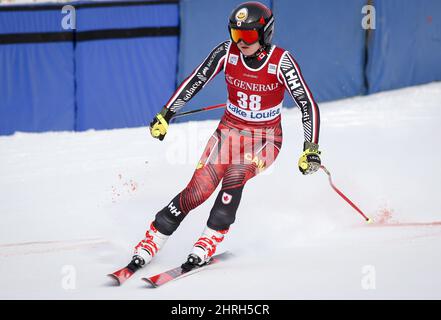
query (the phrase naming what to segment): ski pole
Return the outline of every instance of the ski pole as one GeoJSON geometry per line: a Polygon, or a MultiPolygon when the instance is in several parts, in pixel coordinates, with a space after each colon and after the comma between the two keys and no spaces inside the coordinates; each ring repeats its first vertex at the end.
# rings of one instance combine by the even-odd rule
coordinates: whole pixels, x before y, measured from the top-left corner
{"type": "Polygon", "coordinates": [[[225,107],[227,105],[225,104],[217,104],[219,105],[215,105],[202,108],[188,111],[179,113],[175,115],[174,116],[172,119],[197,113],[211,110],[225,107]]]}
{"type": "Polygon", "coordinates": [[[352,201],[348,198],[333,184],[330,172],[329,172],[325,166],[321,165],[320,167],[328,176],[331,187],[349,204],[359,213],[361,214],[367,223],[371,223],[373,221],[363,213],[352,201]]]}

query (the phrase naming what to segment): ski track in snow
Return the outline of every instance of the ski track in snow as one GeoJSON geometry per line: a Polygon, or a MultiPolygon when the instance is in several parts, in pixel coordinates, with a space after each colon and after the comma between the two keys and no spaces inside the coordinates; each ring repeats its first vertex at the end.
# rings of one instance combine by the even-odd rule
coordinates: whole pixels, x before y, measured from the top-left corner
{"type": "Polygon", "coordinates": [[[99,245],[108,243],[109,241],[104,239],[96,238],[90,239],[73,240],[61,241],[44,241],[28,242],[18,243],[0,244],[0,257],[6,257],[20,255],[25,255],[45,253],[59,251],[68,250],[72,250],[81,249],[87,247],[95,247],[99,245]]]}
{"type": "Polygon", "coordinates": [[[0,299],[441,299],[441,254],[441,208],[438,202],[441,154],[437,139],[441,132],[441,82],[320,104],[321,120],[320,144],[323,162],[332,174],[334,184],[369,216],[374,219],[374,224],[366,224],[360,215],[331,189],[323,171],[304,178],[298,171],[297,164],[303,140],[300,112],[296,109],[283,109],[284,144],[278,159],[268,170],[250,181],[245,188],[236,221],[219,249],[234,253],[233,259],[211,266],[206,270],[156,289],[148,289],[140,279],[182,264],[205,224],[219,187],[211,198],[190,214],[151,264],[121,287],[111,287],[105,275],[127,265],[134,245],[141,239],[153,216],[188,183],[204,146],[219,122],[208,121],[173,124],[163,142],[151,139],[146,128],[119,129],[107,131],[24,133],[0,137],[0,271],[3,276],[0,280],[0,299]],[[367,269],[375,271],[375,289],[366,289],[363,285],[367,269]]]}

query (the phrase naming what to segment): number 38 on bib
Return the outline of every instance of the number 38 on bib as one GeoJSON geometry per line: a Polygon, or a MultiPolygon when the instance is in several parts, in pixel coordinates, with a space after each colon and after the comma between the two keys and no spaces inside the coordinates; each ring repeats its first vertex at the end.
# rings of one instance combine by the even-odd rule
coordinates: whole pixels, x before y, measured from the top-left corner
{"type": "Polygon", "coordinates": [[[245,64],[243,57],[239,50],[235,44],[231,44],[228,53],[229,57],[233,55],[236,59],[226,58],[225,74],[228,92],[227,110],[226,116],[249,126],[258,127],[277,124],[280,120],[281,110],[284,94],[285,87],[277,76],[276,69],[285,50],[272,46],[269,51],[265,63],[257,69],[252,69],[245,64]],[[235,61],[234,65],[231,61],[235,61]]]}

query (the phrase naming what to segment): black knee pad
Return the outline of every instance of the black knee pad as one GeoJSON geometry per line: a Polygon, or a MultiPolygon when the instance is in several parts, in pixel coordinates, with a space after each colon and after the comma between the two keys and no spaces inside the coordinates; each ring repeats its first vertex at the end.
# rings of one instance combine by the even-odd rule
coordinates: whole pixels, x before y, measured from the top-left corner
{"type": "Polygon", "coordinates": [[[224,230],[229,229],[230,225],[234,223],[236,215],[237,210],[241,199],[242,191],[244,186],[239,187],[220,191],[217,197],[214,205],[211,211],[207,224],[208,227],[215,230],[224,230]]]}
{"type": "Polygon", "coordinates": [[[156,214],[155,219],[153,222],[154,227],[160,232],[165,235],[170,235],[177,229],[184,218],[186,214],[181,210],[179,203],[179,198],[180,194],[178,194],[169,204],[156,214]]]}

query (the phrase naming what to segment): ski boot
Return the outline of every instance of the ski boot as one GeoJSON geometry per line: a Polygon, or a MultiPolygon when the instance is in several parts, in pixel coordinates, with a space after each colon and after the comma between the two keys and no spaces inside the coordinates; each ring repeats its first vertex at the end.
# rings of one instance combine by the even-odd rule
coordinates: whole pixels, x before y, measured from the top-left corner
{"type": "Polygon", "coordinates": [[[148,229],[143,240],[141,240],[135,248],[133,257],[132,262],[128,265],[138,269],[149,263],[164,244],[168,240],[169,236],[163,234],[158,231],[154,226],[152,221],[149,231],[148,229]]]}
{"type": "Polygon", "coordinates": [[[228,231],[228,229],[226,230],[217,231],[212,229],[207,226],[200,237],[194,245],[192,251],[189,255],[186,262],[180,267],[186,272],[187,272],[195,268],[200,267],[206,264],[210,263],[212,257],[216,251],[217,245],[223,241],[225,235],[228,231]]]}
{"type": "Polygon", "coordinates": [[[133,274],[144,266],[149,263],[154,256],[164,244],[168,237],[168,236],[161,234],[153,225],[153,223],[151,223],[150,227],[147,231],[144,239],[135,247],[134,254],[131,261],[127,266],[108,275],[114,280],[116,285],[121,285],[134,275],[133,274]]]}

